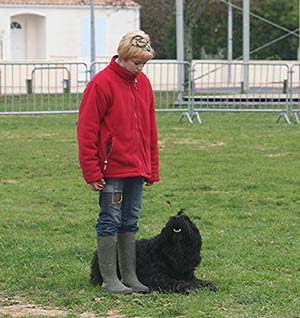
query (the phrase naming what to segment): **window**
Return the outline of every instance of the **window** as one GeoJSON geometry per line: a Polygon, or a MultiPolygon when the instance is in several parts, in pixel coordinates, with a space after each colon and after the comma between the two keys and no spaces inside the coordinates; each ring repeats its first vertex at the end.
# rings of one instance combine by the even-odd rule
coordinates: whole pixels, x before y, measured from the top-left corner
{"type": "Polygon", "coordinates": [[[22,28],[21,24],[15,21],[13,21],[12,23],[11,21],[10,28],[13,29],[22,29],[22,28]]]}

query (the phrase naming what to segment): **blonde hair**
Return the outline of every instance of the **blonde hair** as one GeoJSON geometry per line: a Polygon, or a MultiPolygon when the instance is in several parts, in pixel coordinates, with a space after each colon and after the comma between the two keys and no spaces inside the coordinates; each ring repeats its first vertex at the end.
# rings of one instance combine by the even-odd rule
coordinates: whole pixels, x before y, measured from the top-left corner
{"type": "Polygon", "coordinates": [[[127,60],[136,58],[146,62],[154,57],[154,51],[151,45],[150,39],[149,35],[144,32],[145,31],[135,31],[126,33],[122,38],[119,43],[118,48],[118,53],[119,57],[127,61],[127,60]]]}

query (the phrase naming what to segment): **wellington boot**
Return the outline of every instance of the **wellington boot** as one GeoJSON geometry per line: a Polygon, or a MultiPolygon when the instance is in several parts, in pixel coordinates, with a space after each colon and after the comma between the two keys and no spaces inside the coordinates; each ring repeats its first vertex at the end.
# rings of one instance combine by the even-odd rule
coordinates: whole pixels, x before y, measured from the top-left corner
{"type": "Polygon", "coordinates": [[[126,232],[118,234],[118,240],[117,244],[118,248],[118,254],[119,266],[121,274],[122,282],[127,286],[133,289],[133,291],[140,293],[148,293],[150,292],[149,288],[141,283],[138,279],[136,273],[136,253],[135,234],[130,232],[126,232]]]}
{"type": "Polygon", "coordinates": [[[117,266],[116,262],[117,256],[117,250],[116,246],[117,238],[116,236],[97,236],[97,250],[99,262],[99,266],[101,274],[103,278],[102,290],[109,292],[116,293],[121,293],[125,294],[132,293],[133,290],[124,285],[119,279],[117,275],[117,266]]]}

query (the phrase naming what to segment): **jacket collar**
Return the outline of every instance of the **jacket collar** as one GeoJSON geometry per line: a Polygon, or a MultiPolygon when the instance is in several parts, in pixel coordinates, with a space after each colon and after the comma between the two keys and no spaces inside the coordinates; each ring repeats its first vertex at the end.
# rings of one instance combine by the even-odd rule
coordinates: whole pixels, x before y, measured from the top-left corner
{"type": "Polygon", "coordinates": [[[116,59],[119,57],[116,55],[114,56],[113,56],[109,65],[110,68],[121,77],[126,80],[129,81],[133,81],[137,76],[137,74],[130,73],[130,72],[125,69],[116,62],[116,59]]]}

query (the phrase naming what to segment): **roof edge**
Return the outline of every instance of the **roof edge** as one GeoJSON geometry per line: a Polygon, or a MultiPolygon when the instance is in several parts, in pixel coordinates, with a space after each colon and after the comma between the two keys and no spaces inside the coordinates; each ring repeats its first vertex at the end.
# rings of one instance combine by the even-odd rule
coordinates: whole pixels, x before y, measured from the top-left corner
{"type": "MultiPolygon", "coordinates": [[[[32,6],[75,6],[83,7],[90,6],[90,0],[51,0],[53,1],[47,0],[0,0],[0,6],[21,6],[25,7],[32,6]]],[[[130,0],[119,0],[115,1],[107,0],[94,0],[94,7],[142,7],[137,2],[130,0]]]]}

